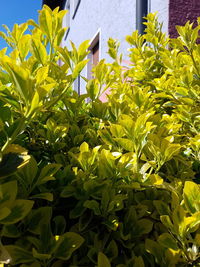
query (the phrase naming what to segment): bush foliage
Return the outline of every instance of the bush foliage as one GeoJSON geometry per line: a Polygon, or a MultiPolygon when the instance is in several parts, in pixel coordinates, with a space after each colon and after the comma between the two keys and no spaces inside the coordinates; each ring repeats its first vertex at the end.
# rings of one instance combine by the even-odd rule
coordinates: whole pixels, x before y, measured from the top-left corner
{"type": "Polygon", "coordinates": [[[79,96],[72,88],[73,83],[87,63],[89,42],[85,41],[77,48],[71,42],[71,49],[58,47],[66,31],[61,26],[65,11],[51,10],[45,6],[40,12],[38,24],[31,20],[21,25],[14,25],[13,29],[1,34],[13,51],[8,56],[5,49],[0,51],[0,207],[1,261],[11,266],[31,267],[92,266],[104,267],[183,266],[200,266],[200,188],[198,184],[200,179],[200,46],[197,42],[200,24],[195,29],[189,22],[184,26],[176,27],[180,36],[176,39],[168,39],[163,33],[155,15],[149,13],[146,32],[142,37],[136,32],[126,38],[130,46],[130,67],[123,67],[122,56],[118,54],[119,44],[111,38],[108,42],[108,51],[114,62],[108,65],[103,59],[93,70],[93,79],[87,82],[87,93],[79,96]],[[98,98],[109,87],[108,102],[102,103],[98,98]]]}

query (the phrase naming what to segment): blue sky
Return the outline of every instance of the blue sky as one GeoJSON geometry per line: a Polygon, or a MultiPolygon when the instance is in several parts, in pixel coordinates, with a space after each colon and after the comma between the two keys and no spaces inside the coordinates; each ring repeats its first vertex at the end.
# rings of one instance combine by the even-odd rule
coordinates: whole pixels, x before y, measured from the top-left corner
{"type": "MultiPolygon", "coordinates": [[[[11,30],[15,23],[20,24],[25,22],[29,19],[33,19],[37,21],[38,16],[38,12],[37,11],[41,9],[42,4],[42,0],[1,0],[0,15],[0,31],[4,31],[2,24],[3,24],[7,25],[11,30]]],[[[0,49],[1,49],[6,46],[6,44],[2,38],[0,36],[0,49]]]]}

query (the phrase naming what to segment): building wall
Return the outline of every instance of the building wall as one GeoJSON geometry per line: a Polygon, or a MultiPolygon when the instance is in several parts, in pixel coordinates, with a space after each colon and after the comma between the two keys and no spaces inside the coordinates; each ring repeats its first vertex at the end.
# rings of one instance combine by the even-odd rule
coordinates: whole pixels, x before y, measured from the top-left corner
{"type": "Polygon", "coordinates": [[[159,21],[163,23],[163,31],[167,33],[168,35],[168,30],[169,12],[169,0],[149,0],[149,12],[155,13],[153,12],[158,12],[158,17],[159,21]]]}
{"type": "MultiPolygon", "coordinates": [[[[130,0],[111,0],[107,1],[103,0],[82,0],[75,15],[73,20],[73,7],[71,4],[70,25],[70,29],[66,39],[63,43],[63,45],[69,46],[69,42],[70,40],[74,42],[76,46],[81,45],[79,44],[85,40],[89,40],[92,41],[99,32],[100,49],[99,47],[99,58],[100,60],[104,58],[108,62],[112,61],[107,53],[108,49],[107,42],[110,36],[111,37],[120,41],[120,51],[118,52],[125,54],[125,58],[128,59],[128,53],[127,49],[129,46],[125,40],[126,35],[129,35],[135,30],[136,20],[135,12],[136,8],[136,1],[130,0]]],[[[85,88],[85,83],[82,79],[80,85],[80,92],[84,94],[85,88]]],[[[87,77],[87,67],[83,71],[82,75],[87,77]]]]}
{"type": "MultiPolygon", "coordinates": [[[[74,42],[77,47],[83,40],[88,40],[92,41],[99,32],[100,49],[99,50],[99,59],[105,58],[108,63],[113,60],[107,55],[107,42],[110,36],[111,37],[120,41],[120,48],[119,52],[123,53],[125,62],[128,60],[128,53],[127,49],[129,46],[125,40],[126,35],[130,35],[136,28],[136,0],[81,0],[77,11],[74,17],[73,4],[75,2],[79,2],[79,0],[66,0],[66,8],[69,2],[70,4],[70,29],[67,36],[63,42],[63,46],[69,46],[69,42],[70,40],[74,42]]],[[[194,22],[199,15],[200,17],[200,0],[148,0],[149,12],[158,12],[158,17],[160,22],[163,22],[163,31],[170,35],[170,37],[176,37],[177,33],[175,27],[177,25],[184,25],[187,20],[194,22]]],[[[81,81],[81,93],[85,92],[85,85],[84,81],[81,81]]],[[[82,75],[87,77],[87,68],[84,68],[82,75]]],[[[69,14],[64,21],[64,27],[69,18],[69,14]]]]}
{"type": "MultiPolygon", "coordinates": [[[[70,29],[67,36],[66,40],[64,40],[63,45],[69,46],[69,42],[70,40],[74,42],[76,46],[81,45],[79,44],[85,40],[93,40],[93,39],[99,31],[100,50],[99,53],[100,59],[105,58],[107,62],[111,62],[112,60],[107,53],[107,42],[110,37],[117,39],[120,43],[120,47],[119,52],[123,53],[125,62],[128,60],[128,52],[129,44],[125,41],[125,37],[131,33],[136,30],[136,0],[82,0],[73,19],[73,3],[75,0],[66,0],[66,7],[70,1],[70,29]]],[[[154,12],[158,11],[159,15],[160,21],[164,21],[164,31],[168,32],[168,0],[149,0],[149,12],[154,12]]],[[[84,92],[85,85],[83,80],[81,83],[81,92],[84,92]]],[[[87,76],[87,69],[84,69],[82,75],[87,76]]]]}
{"type": "Polygon", "coordinates": [[[184,25],[189,19],[191,22],[195,22],[198,16],[199,18],[200,14],[200,0],[170,0],[169,7],[169,33],[171,37],[177,37],[177,32],[175,26],[178,25],[184,25]]]}
{"type": "Polygon", "coordinates": [[[128,46],[125,42],[125,36],[132,33],[135,29],[136,20],[135,17],[135,1],[131,0],[111,0],[107,1],[103,0],[82,0],[75,16],[72,20],[73,10],[71,16],[71,23],[70,30],[68,34],[66,44],[68,45],[69,40],[71,40],[77,45],[78,45],[85,40],[90,40],[94,38],[98,31],[100,32],[100,43],[101,49],[100,54],[100,58],[104,58],[109,59],[107,53],[107,40],[111,37],[117,39],[121,42],[121,51],[126,51],[128,46]]]}

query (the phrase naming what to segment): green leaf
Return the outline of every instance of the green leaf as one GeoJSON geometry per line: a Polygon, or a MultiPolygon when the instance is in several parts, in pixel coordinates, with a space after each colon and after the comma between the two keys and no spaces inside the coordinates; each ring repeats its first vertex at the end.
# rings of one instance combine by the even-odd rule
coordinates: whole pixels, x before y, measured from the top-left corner
{"type": "Polygon", "coordinates": [[[33,195],[32,194],[31,199],[44,199],[49,201],[53,201],[53,194],[51,193],[41,193],[39,194],[33,195]]]}
{"type": "Polygon", "coordinates": [[[162,255],[163,253],[161,248],[159,244],[156,242],[152,240],[147,238],[145,241],[145,245],[146,251],[153,255],[155,257],[156,261],[160,263],[161,261],[162,263],[162,255]]]}
{"type": "Polygon", "coordinates": [[[191,181],[186,181],[184,187],[183,192],[184,202],[188,211],[192,214],[196,212],[200,211],[200,189],[199,185],[191,181]]]}
{"type": "Polygon", "coordinates": [[[52,22],[52,15],[51,17],[52,12],[50,8],[46,5],[44,5],[43,8],[44,9],[40,11],[39,18],[39,23],[40,27],[44,34],[46,34],[47,37],[51,40],[52,40],[52,25],[53,27],[52,22]]]}
{"type": "Polygon", "coordinates": [[[144,183],[144,184],[149,185],[159,185],[163,184],[163,179],[157,174],[151,174],[148,178],[144,183]]]}
{"type": "Polygon", "coordinates": [[[17,193],[17,189],[18,189],[17,185],[17,181],[10,181],[12,182],[8,182],[0,185],[0,205],[1,205],[8,201],[12,201],[11,202],[15,200],[17,193]]]}
{"type": "Polygon", "coordinates": [[[30,45],[30,40],[31,36],[29,34],[25,34],[27,35],[22,36],[19,41],[18,43],[18,47],[20,54],[21,58],[24,60],[28,54],[29,53],[30,45]]]}
{"type": "Polygon", "coordinates": [[[100,87],[99,84],[96,79],[92,79],[88,81],[86,87],[87,92],[91,100],[95,100],[99,95],[100,91],[100,87]]]}
{"type": "Polygon", "coordinates": [[[46,49],[45,47],[39,39],[34,38],[33,40],[32,38],[31,45],[31,51],[32,53],[39,62],[43,65],[45,65],[45,64],[47,60],[47,54],[46,49]]]}
{"type": "Polygon", "coordinates": [[[55,178],[53,176],[61,167],[63,165],[59,164],[51,163],[53,164],[49,164],[44,167],[41,172],[38,179],[37,184],[39,185],[44,183],[50,180],[55,180],[55,178]]]}
{"type": "Polygon", "coordinates": [[[63,61],[64,62],[65,62],[67,66],[71,68],[71,60],[70,53],[67,48],[68,47],[61,48],[63,47],[56,47],[57,50],[60,54],[63,61]]]}
{"type": "Polygon", "coordinates": [[[84,60],[80,62],[76,65],[75,66],[75,67],[72,74],[72,78],[75,79],[77,78],[80,73],[86,65],[89,60],[84,60]]]}
{"type": "Polygon", "coordinates": [[[159,215],[170,215],[170,211],[169,207],[164,201],[158,200],[154,200],[153,203],[156,208],[157,212],[158,210],[159,215]]]}
{"type": "Polygon", "coordinates": [[[123,138],[114,138],[114,140],[116,140],[119,145],[126,150],[132,152],[134,152],[134,146],[135,148],[133,141],[129,140],[131,139],[123,138]]]}
{"type": "Polygon", "coordinates": [[[4,246],[7,251],[9,254],[11,258],[11,263],[12,265],[16,265],[22,263],[30,263],[34,261],[34,259],[32,255],[29,251],[22,248],[18,246],[12,245],[7,245],[9,246],[4,246]]]}
{"type": "Polygon", "coordinates": [[[29,111],[27,115],[27,117],[29,117],[33,116],[33,115],[37,110],[40,106],[40,100],[38,92],[36,91],[34,94],[33,98],[32,99],[29,111]]]}
{"type": "Polygon", "coordinates": [[[32,210],[31,212],[26,219],[26,224],[27,222],[28,227],[27,227],[29,231],[35,234],[39,234],[40,233],[41,225],[46,224],[50,221],[52,214],[52,208],[50,207],[41,207],[35,210],[32,210]]]}
{"type": "Polygon", "coordinates": [[[170,144],[170,143],[167,145],[165,145],[163,146],[164,141],[163,143],[162,141],[162,146],[161,148],[164,153],[165,157],[165,161],[169,161],[174,155],[178,154],[179,150],[180,152],[181,145],[179,144],[170,144]]]}
{"type": "Polygon", "coordinates": [[[93,215],[91,211],[87,210],[79,217],[79,221],[78,226],[80,232],[85,231],[83,230],[87,229],[93,218],[93,215]]]}
{"type": "Polygon", "coordinates": [[[0,107],[0,119],[1,117],[2,121],[6,122],[4,121],[10,121],[11,115],[11,109],[8,107],[0,107]]]}
{"type": "Polygon", "coordinates": [[[81,153],[86,152],[90,151],[89,150],[89,145],[85,142],[83,143],[82,143],[80,147],[80,151],[81,153]]]}
{"type": "Polygon", "coordinates": [[[119,42],[117,42],[117,40],[110,38],[109,37],[108,44],[108,48],[109,46],[108,54],[112,57],[110,58],[117,59],[117,55],[119,46],[119,42]]]}
{"type": "Polygon", "coordinates": [[[37,70],[36,78],[37,84],[40,84],[45,81],[48,76],[49,66],[44,66],[46,67],[42,67],[37,70]]]}
{"type": "Polygon", "coordinates": [[[12,204],[7,207],[9,207],[11,211],[9,215],[5,218],[1,220],[0,219],[0,223],[5,224],[13,224],[23,219],[30,211],[31,210],[34,203],[33,201],[27,200],[15,200],[12,204]]]}
{"type": "Polygon", "coordinates": [[[0,243],[0,267],[1,265],[4,266],[4,262],[7,266],[7,264],[11,263],[11,257],[7,250],[6,250],[5,246],[2,245],[1,240],[0,243]]]}
{"type": "Polygon", "coordinates": [[[17,44],[21,38],[22,37],[24,32],[26,31],[28,26],[27,23],[23,23],[19,25],[18,24],[14,24],[12,32],[12,35],[16,42],[17,44]]]}
{"type": "Polygon", "coordinates": [[[158,242],[163,246],[167,248],[173,249],[174,250],[178,250],[177,242],[175,240],[169,233],[165,233],[161,234],[158,238],[158,242]]]}
{"type": "Polygon", "coordinates": [[[76,190],[74,186],[70,185],[69,185],[65,187],[61,193],[61,197],[66,198],[67,198],[74,195],[74,194],[76,190]]]}
{"type": "Polygon", "coordinates": [[[116,211],[119,210],[123,209],[124,205],[123,200],[127,198],[126,196],[120,195],[115,195],[110,202],[108,207],[107,211],[110,212],[114,210],[116,211]]]}
{"type": "Polygon", "coordinates": [[[57,35],[54,42],[54,47],[57,46],[59,46],[61,43],[65,34],[66,30],[66,28],[62,28],[64,29],[60,29],[57,33],[57,35]]]}
{"type": "Polygon", "coordinates": [[[117,258],[118,254],[118,248],[117,243],[113,240],[111,240],[111,241],[107,247],[106,251],[107,253],[105,254],[109,255],[109,259],[112,259],[117,258]]]}
{"type": "Polygon", "coordinates": [[[6,207],[1,207],[3,208],[0,208],[1,213],[0,214],[0,221],[7,217],[11,212],[11,210],[10,209],[6,207]]]}
{"type": "Polygon", "coordinates": [[[57,235],[62,235],[65,231],[66,225],[66,221],[64,217],[65,216],[57,216],[53,218],[54,226],[55,224],[54,230],[54,234],[57,235]]]}
{"type": "Polygon", "coordinates": [[[11,77],[16,88],[21,98],[27,103],[29,98],[29,92],[31,88],[30,89],[29,82],[29,71],[26,69],[20,66],[16,65],[12,62],[10,62],[6,64],[6,68],[11,76],[11,77]]]}
{"type": "Polygon", "coordinates": [[[76,250],[83,244],[84,240],[80,235],[72,232],[67,232],[59,237],[59,240],[58,240],[53,252],[54,257],[59,259],[66,260],[70,259],[71,256],[74,251],[76,250]]]}
{"type": "Polygon", "coordinates": [[[23,148],[17,145],[12,144],[7,147],[3,154],[3,157],[1,161],[0,162],[0,178],[2,178],[8,176],[12,174],[29,162],[31,156],[27,155],[27,151],[23,148]]]}
{"type": "Polygon", "coordinates": [[[184,236],[187,233],[191,233],[197,230],[197,227],[199,227],[200,221],[200,212],[196,212],[196,213],[189,217],[185,217],[184,220],[184,221],[181,226],[181,230],[184,236]]]}
{"type": "Polygon", "coordinates": [[[50,221],[46,221],[45,223],[41,224],[40,225],[40,245],[41,243],[40,250],[41,250],[43,254],[50,254],[52,251],[52,249],[55,245],[55,241],[52,234],[51,229],[50,221]]]}
{"type": "Polygon", "coordinates": [[[98,254],[98,267],[111,267],[111,265],[108,258],[107,257],[104,253],[100,252],[98,254]]]}
{"type": "Polygon", "coordinates": [[[172,214],[172,217],[173,223],[176,228],[176,229],[180,229],[183,224],[184,226],[184,221],[186,217],[186,212],[182,206],[179,206],[175,208],[172,214]]]}
{"type": "Polygon", "coordinates": [[[113,136],[114,134],[114,137],[120,138],[124,136],[124,129],[121,125],[113,124],[110,126],[110,130],[112,134],[113,136]]]}
{"type": "Polygon", "coordinates": [[[34,184],[34,181],[36,177],[38,170],[37,163],[35,159],[31,156],[29,161],[28,164],[27,164],[21,169],[20,169],[18,173],[19,175],[23,180],[24,184],[25,184],[28,186],[26,187],[31,186],[34,184]]]}
{"type": "Polygon", "coordinates": [[[103,190],[102,195],[101,202],[101,206],[102,214],[106,214],[108,210],[108,206],[110,201],[110,197],[109,190],[107,190],[107,188],[103,190]]]}
{"type": "Polygon", "coordinates": [[[167,215],[163,215],[161,216],[160,217],[161,221],[165,226],[171,230],[173,230],[174,227],[169,216],[167,215]]]}
{"type": "Polygon", "coordinates": [[[2,236],[4,236],[12,238],[16,238],[20,237],[21,234],[16,225],[10,224],[8,225],[4,225],[2,231],[2,236]]]}
{"type": "Polygon", "coordinates": [[[78,218],[79,217],[84,213],[86,209],[83,205],[84,201],[79,201],[75,207],[71,210],[70,211],[70,219],[78,218]]]}
{"type": "Polygon", "coordinates": [[[150,232],[151,232],[151,231],[153,227],[153,222],[147,219],[140,219],[142,220],[138,220],[136,224],[136,226],[134,230],[134,234],[136,235],[140,235],[147,234],[150,232]]]}
{"type": "Polygon", "coordinates": [[[97,201],[93,200],[89,200],[85,201],[83,206],[89,209],[93,210],[94,214],[98,216],[98,215],[102,214],[101,213],[99,206],[99,203],[97,201]]]}
{"type": "Polygon", "coordinates": [[[32,262],[34,263],[24,264],[20,265],[20,267],[42,267],[40,263],[37,261],[32,262]]]}
{"type": "Polygon", "coordinates": [[[42,179],[37,182],[37,185],[41,185],[49,181],[52,181],[57,180],[52,176],[46,176],[42,178],[42,179]]]}
{"type": "Polygon", "coordinates": [[[48,260],[52,257],[51,256],[50,254],[46,254],[40,253],[34,248],[32,250],[33,257],[40,260],[48,260]]]}
{"type": "Polygon", "coordinates": [[[134,257],[134,263],[133,267],[145,267],[143,259],[140,255],[139,257],[134,257]]]}
{"type": "Polygon", "coordinates": [[[88,54],[88,50],[90,43],[90,42],[91,41],[87,40],[83,42],[82,42],[79,47],[78,50],[78,58],[79,62],[83,60],[86,56],[88,54]]]}

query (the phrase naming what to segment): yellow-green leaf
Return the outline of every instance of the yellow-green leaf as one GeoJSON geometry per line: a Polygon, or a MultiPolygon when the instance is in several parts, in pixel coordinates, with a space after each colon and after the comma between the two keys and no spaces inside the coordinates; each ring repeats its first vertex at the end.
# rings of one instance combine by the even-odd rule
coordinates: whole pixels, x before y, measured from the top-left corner
{"type": "Polygon", "coordinates": [[[199,185],[191,181],[186,181],[184,186],[183,193],[184,198],[184,202],[189,212],[192,214],[196,212],[200,211],[200,189],[199,185]]]}
{"type": "Polygon", "coordinates": [[[165,233],[161,234],[158,238],[158,242],[165,247],[168,248],[175,250],[178,250],[177,242],[176,241],[173,237],[173,236],[168,233],[165,233]]]}
{"type": "Polygon", "coordinates": [[[44,199],[49,201],[53,201],[53,194],[51,193],[41,193],[39,194],[38,194],[31,196],[31,199],[44,199]]]}
{"type": "Polygon", "coordinates": [[[98,254],[98,267],[111,267],[111,265],[108,258],[107,257],[104,253],[100,252],[98,254]]]}
{"type": "Polygon", "coordinates": [[[142,257],[140,255],[139,257],[135,256],[134,259],[134,263],[133,267],[145,267],[144,262],[142,257]]]}
{"type": "Polygon", "coordinates": [[[54,257],[59,259],[66,260],[70,259],[71,256],[74,251],[76,250],[83,244],[84,240],[79,234],[71,232],[68,232],[60,236],[57,242],[56,246],[53,251],[54,257]]]}
{"type": "Polygon", "coordinates": [[[9,215],[0,221],[0,223],[5,224],[13,224],[23,219],[30,211],[31,210],[34,203],[33,201],[27,200],[15,200],[13,203],[8,206],[8,207],[11,211],[9,215]]]}
{"type": "Polygon", "coordinates": [[[37,84],[39,84],[43,82],[48,76],[48,74],[49,66],[44,66],[46,67],[42,67],[37,70],[36,78],[37,84]]]}
{"type": "Polygon", "coordinates": [[[87,59],[85,60],[84,60],[78,63],[75,67],[72,74],[72,78],[75,79],[77,78],[80,73],[86,65],[89,60],[87,59]]]}
{"type": "Polygon", "coordinates": [[[47,57],[47,52],[45,47],[40,40],[39,40],[35,38],[33,40],[32,38],[31,45],[32,50],[31,48],[32,53],[39,62],[43,65],[46,63],[47,57]]]}

